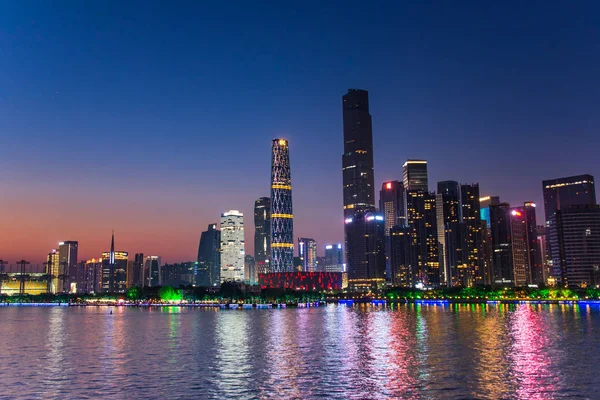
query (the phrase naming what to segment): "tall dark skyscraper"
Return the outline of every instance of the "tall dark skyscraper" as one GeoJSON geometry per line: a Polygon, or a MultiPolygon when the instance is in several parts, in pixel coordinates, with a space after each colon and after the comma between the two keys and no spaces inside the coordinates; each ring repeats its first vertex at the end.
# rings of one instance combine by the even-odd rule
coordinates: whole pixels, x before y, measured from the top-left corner
{"type": "Polygon", "coordinates": [[[270,272],[293,272],[294,246],[293,223],[292,191],[289,149],[288,142],[283,139],[274,139],[272,143],[271,186],[271,256],[269,264],[270,272]]]}
{"type": "Polygon", "coordinates": [[[497,203],[489,206],[490,214],[490,229],[492,248],[493,282],[501,284],[511,284],[514,278],[512,268],[512,249],[511,234],[510,205],[507,203],[497,203]]]}
{"type": "Polygon", "coordinates": [[[59,243],[59,256],[60,264],[64,270],[64,273],[69,277],[65,281],[64,291],[68,291],[73,293],[76,292],[77,276],[78,248],[78,241],[64,241],[59,243]],[[74,288],[70,286],[74,284],[74,288]]]}
{"type": "Polygon", "coordinates": [[[427,161],[423,160],[407,160],[403,165],[403,180],[404,188],[408,191],[415,191],[420,190],[425,192],[429,191],[428,190],[427,161]]]}
{"type": "Polygon", "coordinates": [[[440,256],[441,284],[449,287],[457,285],[461,285],[466,286],[464,274],[465,246],[464,224],[461,224],[460,208],[459,187],[458,183],[454,181],[443,181],[438,183],[438,191],[436,197],[437,233],[440,256]]]}
{"type": "Polygon", "coordinates": [[[541,265],[539,264],[538,247],[537,222],[536,215],[536,204],[532,202],[525,202],[523,209],[525,221],[526,235],[525,239],[526,243],[526,256],[531,278],[531,283],[539,285],[544,283],[544,272],[541,265]]]}
{"type": "Polygon", "coordinates": [[[359,290],[371,289],[383,285],[386,278],[385,239],[385,225],[383,216],[377,214],[373,211],[366,212],[360,211],[345,219],[345,241],[348,248],[347,257],[348,283],[350,287],[359,290]]]}
{"type": "Polygon", "coordinates": [[[460,184],[461,218],[466,227],[466,258],[467,280],[466,285],[480,285],[485,283],[486,278],[484,258],[484,239],[480,213],[480,195],[478,182],[471,184],[460,184]]]}
{"type": "Polygon", "coordinates": [[[258,272],[256,273],[264,273],[268,272],[268,263],[271,252],[270,239],[271,241],[271,228],[270,215],[271,203],[269,197],[261,197],[255,201],[254,210],[254,224],[255,228],[254,241],[254,251],[255,267],[258,272]]]}
{"type": "Polygon", "coordinates": [[[369,210],[375,208],[374,166],[373,157],[372,120],[369,111],[369,102],[367,90],[349,89],[347,94],[343,95],[343,121],[344,153],[342,157],[343,199],[344,217],[347,218],[357,211],[369,210]]]}
{"type": "Polygon", "coordinates": [[[206,231],[202,232],[199,244],[198,255],[197,260],[198,264],[196,280],[196,286],[207,287],[220,285],[220,253],[221,233],[217,228],[217,224],[214,223],[209,225],[206,231]]]}
{"type": "Polygon", "coordinates": [[[564,208],[575,206],[592,206],[596,204],[595,188],[593,175],[581,175],[542,181],[547,233],[549,257],[552,263],[552,274],[559,285],[566,285],[566,272],[563,267],[565,256],[562,238],[558,233],[556,229],[556,213],[564,208]]]}

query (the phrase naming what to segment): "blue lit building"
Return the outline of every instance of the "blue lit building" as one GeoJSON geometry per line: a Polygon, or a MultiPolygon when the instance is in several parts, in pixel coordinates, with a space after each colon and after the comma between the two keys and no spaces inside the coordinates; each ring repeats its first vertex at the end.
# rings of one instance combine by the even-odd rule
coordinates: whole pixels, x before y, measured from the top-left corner
{"type": "Polygon", "coordinates": [[[374,208],[373,210],[356,212],[352,216],[345,219],[345,237],[347,252],[347,260],[348,282],[349,286],[357,290],[367,290],[381,286],[385,283],[386,275],[385,234],[385,221],[383,216],[375,213],[374,208]]]}

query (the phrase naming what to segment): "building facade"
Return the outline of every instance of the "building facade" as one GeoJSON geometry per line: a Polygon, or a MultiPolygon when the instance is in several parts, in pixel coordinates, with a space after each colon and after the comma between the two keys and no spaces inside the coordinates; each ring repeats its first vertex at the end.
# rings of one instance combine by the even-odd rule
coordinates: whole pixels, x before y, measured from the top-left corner
{"type": "Polygon", "coordinates": [[[408,191],[421,191],[428,192],[427,160],[425,160],[407,160],[403,165],[403,186],[408,191]]]}
{"type": "Polygon", "coordinates": [[[352,217],[345,218],[345,241],[347,249],[347,258],[348,284],[353,288],[359,290],[366,290],[383,285],[386,278],[385,237],[385,223],[383,217],[373,210],[371,211],[354,213],[352,217]]]}
{"type": "Polygon", "coordinates": [[[324,267],[322,272],[345,272],[344,268],[343,247],[341,243],[336,244],[330,244],[325,246],[325,254],[324,267]]]}
{"type": "Polygon", "coordinates": [[[294,244],[291,172],[290,164],[289,149],[287,140],[281,139],[274,139],[272,143],[271,178],[271,198],[270,202],[271,206],[271,244],[271,256],[269,262],[269,266],[270,272],[293,272],[294,244]]]}
{"type": "Polygon", "coordinates": [[[271,247],[270,243],[271,239],[271,224],[270,220],[271,208],[271,202],[269,197],[261,197],[255,201],[254,210],[254,225],[255,229],[254,240],[254,256],[256,268],[259,273],[263,273],[268,272],[268,265],[271,252],[271,247]]]}
{"type": "Polygon", "coordinates": [[[207,231],[202,232],[198,249],[196,272],[196,286],[203,287],[212,287],[219,286],[221,281],[221,259],[220,255],[221,241],[221,231],[217,229],[217,224],[213,223],[208,225],[207,231]]]}
{"type": "Polygon", "coordinates": [[[352,216],[354,212],[369,210],[375,208],[374,165],[373,158],[373,145],[372,120],[369,110],[368,90],[350,89],[342,98],[344,153],[342,157],[343,200],[344,218],[352,216]]]}
{"type": "Polygon", "coordinates": [[[63,290],[72,293],[77,293],[77,285],[78,279],[77,275],[78,255],[78,241],[60,241],[58,250],[59,254],[60,264],[64,269],[64,272],[68,277],[67,281],[64,286],[63,290]]]}
{"type": "Polygon", "coordinates": [[[144,286],[152,287],[163,286],[162,277],[162,273],[161,269],[162,265],[160,256],[146,256],[144,260],[143,276],[144,286]]]}
{"type": "Polygon", "coordinates": [[[221,282],[230,281],[243,281],[244,277],[244,259],[245,255],[244,244],[244,226],[243,213],[237,210],[231,210],[222,214],[221,219],[221,262],[220,260],[221,268],[220,278],[221,282]]]}
{"type": "Polygon", "coordinates": [[[552,278],[559,285],[564,286],[568,285],[566,273],[566,269],[564,266],[565,255],[563,250],[562,237],[557,230],[556,223],[557,225],[556,213],[562,209],[575,206],[595,206],[596,200],[594,178],[590,175],[580,175],[568,177],[542,181],[546,224],[546,229],[549,259],[551,264],[552,278]]]}
{"type": "Polygon", "coordinates": [[[298,238],[298,256],[301,260],[302,266],[302,271],[307,272],[317,272],[317,243],[314,239],[310,238],[298,238]]]}

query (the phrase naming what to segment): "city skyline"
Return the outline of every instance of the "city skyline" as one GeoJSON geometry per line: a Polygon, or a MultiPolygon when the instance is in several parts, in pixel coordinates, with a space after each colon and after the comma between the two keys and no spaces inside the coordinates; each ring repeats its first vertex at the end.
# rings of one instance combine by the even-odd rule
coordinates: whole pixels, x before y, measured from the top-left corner
{"type": "MultiPolygon", "coordinates": [[[[200,232],[229,208],[252,216],[254,199],[268,195],[268,142],[277,136],[289,140],[294,167],[294,237],[312,237],[319,243],[343,242],[343,217],[339,211],[342,197],[340,163],[342,120],[338,99],[349,88],[368,89],[373,126],[375,185],[402,179],[402,163],[409,159],[427,159],[430,191],[438,181],[479,182],[481,195],[498,195],[512,206],[528,201],[543,205],[541,180],[584,174],[600,176],[600,165],[595,154],[599,122],[593,97],[599,87],[594,77],[600,56],[591,51],[596,36],[590,9],[587,13],[569,6],[549,8],[545,19],[532,19],[532,10],[443,9],[441,15],[419,6],[391,6],[388,15],[403,16],[402,32],[382,12],[369,7],[354,11],[325,5],[336,17],[327,23],[317,20],[305,39],[284,32],[286,24],[299,29],[314,10],[308,5],[290,13],[285,21],[263,24],[275,42],[265,48],[254,22],[244,22],[245,7],[226,18],[218,5],[206,13],[233,23],[236,29],[219,44],[196,41],[216,26],[185,18],[176,10],[189,39],[161,29],[159,13],[124,5],[121,11],[140,17],[130,25],[116,21],[110,12],[96,13],[81,6],[59,12],[43,5],[34,11],[20,4],[4,4],[0,16],[3,36],[11,39],[0,43],[6,73],[0,79],[0,133],[5,141],[0,166],[6,172],[0,180],[0,223],[9,233],[0,236],[0,257],[12,263],[24,258],[38,265],[64,239],[79,241],[79,259],[97,258],[106,248],[111,229],[118,233],[119,247],[133,253],[160,254],[166,262],[195,260],[200,232]],[[342,38],[366,15],[379,27],[351,47],[342,38]],[[234,140],[227,163],[221,163],[224,138],[234,140]],[[218,164],[230,179],[226,183],[212,171],[218,164]],[[511,18],[512,26],[493,25],[482,33],[480,28],[511,18]],[[170,54],[168,64],[156,62],[156,54],[170,54]],[[468,19],[471,23],[466,33],[454,27],[468,19]],[[510,45],[486,46],[508,36],[510,45]],[[205,53],[214,55],[214,62],[205,63],[205,53]],[[235,39],[242,32],[247,35],[247,43],[235,39]],[[174,62],[179,66],[178,74],[171,74],[174,62]],[[184,51],[197,45],[199,53],[184,51]],[[331,52],[331,42],[341,46],[331,52]],[[219,66],[230,66],[221,75],[219,66]],[[327,37],[326,43],[311,39],[327,37]]],[[[253,247],[253,229],[245,230],[248,255],[253,247]]],[[[542,206],[537,209],[537,222],[543,224],[542,206]]],[[[108,12],[111,5],[97,6],[108,12]]]]}

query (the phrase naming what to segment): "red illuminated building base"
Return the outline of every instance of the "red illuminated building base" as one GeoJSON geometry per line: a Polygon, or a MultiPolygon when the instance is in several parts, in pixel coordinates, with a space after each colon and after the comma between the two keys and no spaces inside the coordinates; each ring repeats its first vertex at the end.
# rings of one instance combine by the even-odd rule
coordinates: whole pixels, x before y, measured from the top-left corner
{"type": "Polygon", "coordinates": [[[284,273],[275,273],[259,274],[259,283],[262,289],[271,288],[289,289],[307,291],[317,291],[342,290],[342,273],[332,272],[286,272],[284,273]]]}

